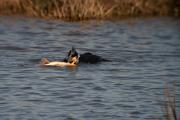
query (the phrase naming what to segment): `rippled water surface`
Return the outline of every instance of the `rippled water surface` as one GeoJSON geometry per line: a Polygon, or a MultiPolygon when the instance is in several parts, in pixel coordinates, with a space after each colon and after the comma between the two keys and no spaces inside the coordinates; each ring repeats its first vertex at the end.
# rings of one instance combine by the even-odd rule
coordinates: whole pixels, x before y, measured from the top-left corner
{"type": "Polygon", "coordinates": [[[163,119],[163,114],[159,99],[163,99],[163,90],[165,81],[171,84],[176,80],[176,88],[177,112],[180,113],[180,20],[169,18],[159,18],[126,20],[110,22],[111,21],[92,21],[80,23],[75,22],[71,23],[55,20],[46,20],[17,17],[0,17],[0,56],[1,64],[0,71],[0,120],[33,120],[122,120],[148,120],[163,119]],[[43,67],[39,65],[40,58],[46,57],[52,60],[62,60],[71,46],[75,46],[80,53],[89,52],[99,55],[107,59],[111,60],[111,62],[104,62],[96,65],[90,64],[81,64],[75,68],[63,68],[43,67]]]}

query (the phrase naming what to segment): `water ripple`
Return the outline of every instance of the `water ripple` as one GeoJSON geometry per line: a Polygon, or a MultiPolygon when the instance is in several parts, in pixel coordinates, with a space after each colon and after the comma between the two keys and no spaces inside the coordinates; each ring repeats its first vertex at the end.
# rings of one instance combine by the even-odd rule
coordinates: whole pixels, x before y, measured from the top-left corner
{"type": "Polygon", "coordinates": [[[164,18],[140,19],[116,21],[115,22],[105,21],[101,23],[97,23],[97,21],[90,21],[84,24],[76,22],[70,23],[54,20],[44,20],[35,18],[7,17],[0,17],[0,57],[1,61],[0,74],[0,115],[2,120],[11,119],[48,119],[57,120],[61,119],[68,120],[84,120],[82,119],[93,120],[100,119],[107,120],[117,120],[121,119],[126,120],[163,119],[163,115],[161,111],[161,107],[157,99],[163,98],[163,85],[164,81],[171,83],[175,80],[177,93],[177,113],[179,113],[180,100],[178,101],[180,90],[180,84],[178,80],[180,77],[180,63],[179,34],[180,30],[178,26],[180,21],[169,18],[164,18]],[[91,64],[81,64],[76,68],[43,67],[39,65],[41,58],[46,57],[51,60],[62,60],[68,51],[73,45],[80,53],[91,52],[112,61],[109,62],[103,62],[95,65],[91,64]]]}

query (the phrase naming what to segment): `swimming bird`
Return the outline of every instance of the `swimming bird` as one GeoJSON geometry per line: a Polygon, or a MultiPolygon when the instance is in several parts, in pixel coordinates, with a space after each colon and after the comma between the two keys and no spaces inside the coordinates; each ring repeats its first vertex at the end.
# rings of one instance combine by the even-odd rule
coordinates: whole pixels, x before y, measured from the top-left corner
{"type": "Polygon", "coordinates": [[[68,66],[68,67],[72,66],[76,66],[80,63],[87,63],[94,64],[104,61],[109,61],[99,56],[93,54],[89,52],[83,53],[84,54],[79,54],[73,46],[71,50],[70,49],[66,56],[63,60],[64,61],[50,61],[46,58],[43,58],[41,61],[41,65],[50,66],[57,66],[61,67],[68,66]]]}
{"type": "Polygon", "coordinates": [[[105,61],[110,61],[108,60],[103,58],[97,55],[95,55],[89,52],[86,52],[82,54],[79,54],[73,46],[72,48],[68,53],[64,60],[62,61],[66,62],[70,62],[70,63],[74,60],[71,60],[75,58],[73,57],[77,58],[75,59],[77,63],[87,63],[94,64],[105,61]]]}

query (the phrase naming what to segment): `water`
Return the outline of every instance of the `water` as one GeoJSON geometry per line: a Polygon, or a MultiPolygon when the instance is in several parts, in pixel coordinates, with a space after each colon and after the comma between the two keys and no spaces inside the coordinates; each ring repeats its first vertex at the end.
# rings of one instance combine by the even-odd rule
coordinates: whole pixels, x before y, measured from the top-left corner
{"type": "Polygon", "coordinates": [[[180,20],[169,18],[135,19],[110,22],[111,21],[92,21],[80,23],[77,22],[71,23],[55,20],[45,20],[33,18],[13,17],[0,17],[0,58],[1,62],[0,73],[0,114],[1,120],[79,120],[132,120],[136,119],[141,120],[148,119],[152,120],[157,119],[163,119],[162,107],[160,102],[163,98],[164,82],[171,84],[176,80],[176,87],[177,113],[180,113],[180,24],[180,20]],[[104,62],[96,65],[90,64],[82,64],[75,68],[63,68],[43,67],[39,65],[40,58],[46,57],[52,60],[59,60],[63,59],[66,53],[72,46],[76,47],[80,53],[91,52],[101,56],[113,62],[104,62]]]}

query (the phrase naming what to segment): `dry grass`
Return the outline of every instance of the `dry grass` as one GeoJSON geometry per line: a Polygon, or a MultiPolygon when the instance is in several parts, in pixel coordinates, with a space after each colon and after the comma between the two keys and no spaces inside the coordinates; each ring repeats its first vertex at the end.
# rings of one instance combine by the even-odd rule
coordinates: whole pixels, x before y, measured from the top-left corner
{"type": "Polygon", "coordinates": [[[62,17],[65,18],[79,20],[85,19],[98,18],[107,18],[112,17],[112,13],[116,6],[117,5],[107,6],[104,4],[100,2],[102,1],[98,0],[70,0],[72,1],[68,0],[64,0],[64,3],[61,10],[63,11],[61,11],[62,13],[62,17]]]}
{"type": "Polygon", "coordinates": [[[180,4],[179,0],[0,0],[0,14],[3,15],[23,14],[29,16],[34,16],[46,18],[54,18],[70,20],[74,20],[95,19],[104,19],[119,18],[133,16],[144,16],[165,15],[174,15],[179,16],[180,10],[180,4]]]}
{"type": "Polygon", "coordinates": [[[176,107],[176,103],[175,98],[176,100],[175,93],[175,82],[174,85],[172,89],[170,89],[167,85],[167,83],[164,90],[164,101],[163,112],[166,119],[167,120],[178,120],[177,116],[176,107]]]}

